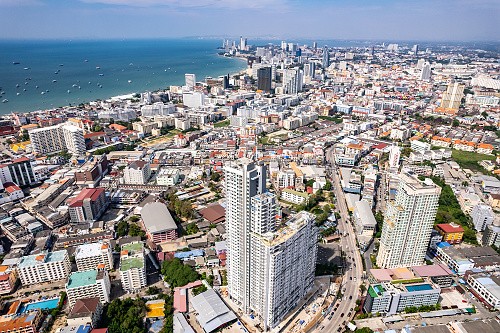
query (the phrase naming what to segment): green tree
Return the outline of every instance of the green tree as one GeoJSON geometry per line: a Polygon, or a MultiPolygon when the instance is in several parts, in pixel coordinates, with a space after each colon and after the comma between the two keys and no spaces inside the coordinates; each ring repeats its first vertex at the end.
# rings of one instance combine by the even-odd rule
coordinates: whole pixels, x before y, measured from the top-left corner
{"type": "Polygon", "coordinates": [[[195,234],[200,231],[196,223],[193,222],[193,223],[188,224],[186,227],[186,234],[189,235],[195,234]]]}
{"type": "Polygon", "coordinates": [[[183,286],[191,282],[198,280],[199,274],[189,266],[183,264],[180,259],[176,258],[164,261],[161,268],[161,272],[164,277],[165,281],[173,288],[183,286]]]}
{"type": "Polygon", "coordinates": [[[119,237],[123,237],[127,235],[129,230],[129,225],[127,221],[122,220],[116,225],[116,229],[117,234],[119,237]]]}
{"type": "Polygon", "coordinates": [[[142,237],[143,239],[146,235],[145,231],[139,226],[136,224],[130,224],[129,226],[128,235],[133,237],[138,236],[142,237]]]}
{"type": "Polygon", "coordinates": [[[195,296],[206,291],[207,291],[207,287],[206,286],[202,284],[203,285],[193,288],[193,290],[192,291],[195,296]]]}

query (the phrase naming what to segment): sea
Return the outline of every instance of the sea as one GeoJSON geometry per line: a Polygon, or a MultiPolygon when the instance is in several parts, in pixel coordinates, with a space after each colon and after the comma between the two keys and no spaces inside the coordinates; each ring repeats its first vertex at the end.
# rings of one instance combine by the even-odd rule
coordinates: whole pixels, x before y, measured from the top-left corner
{"type": "Polygon", "coordinates": [[[12,112],[27,112],[83,103],[115,96],[167,88],[171,85],[184,85],[184,73],[194,73],[199,81],[208,76],[215,77],[222,75],[235,73],[247,67],[243,59],[230,58],[218,55],[222,40],[214,39],[193,39],[133,40],[102,40],[92,41],[88,40],[24,41],[0,41],[0,92],[4,92],[0,97],[0,102],[7,99],[7,103],[0,103],[0,115],[12,112]]]}

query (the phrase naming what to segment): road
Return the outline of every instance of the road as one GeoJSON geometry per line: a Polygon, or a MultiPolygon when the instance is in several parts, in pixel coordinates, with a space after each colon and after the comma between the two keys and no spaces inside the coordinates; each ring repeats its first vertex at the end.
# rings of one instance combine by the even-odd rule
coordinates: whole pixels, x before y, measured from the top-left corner
{"type": "MultiPolygon", "coordinates": [[[[353,308],[357,307],[355,303],[359,295],[359,287],[361,282],[363,267],[360,254],[356,244],[356,237],[353,227],[351,223],[347,206],[340,182],[340,177],[338,169],[335,165],[332,169],[332,175],[333,187],[337,201],[337,208],[341,216],[338,225],[338,230],[347,236],[341,238],[340,243],[343,250],[344,259],[343,282],[341,286],[342,298],[338,300],[339,304],[333,307],[333,315],[327,314],[325,319],[322,322],[316,332],[333,332],[344,331],[346,325],[355,315],[353,308]]],[[[332,156],[327,153],[327,159],[332,156]]]]}

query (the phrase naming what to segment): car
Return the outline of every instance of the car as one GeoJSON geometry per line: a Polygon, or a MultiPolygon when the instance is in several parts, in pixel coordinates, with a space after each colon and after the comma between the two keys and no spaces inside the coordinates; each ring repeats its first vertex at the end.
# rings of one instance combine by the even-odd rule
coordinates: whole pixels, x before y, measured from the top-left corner
{"type": "Polygon", "coordinates": [[[350,280],[352,280],[352,276],[351,275],[350,280]]]}
{"type": "Polygon", "coordinates": [[[349,296],[349,300],[352,300],[352,296],[353,295],[349,296]]]}
{"type": "Polygon", "coordinates": [[[341,313],[340,317],[343,317],[344,315],[344,313],[341,313]]]}

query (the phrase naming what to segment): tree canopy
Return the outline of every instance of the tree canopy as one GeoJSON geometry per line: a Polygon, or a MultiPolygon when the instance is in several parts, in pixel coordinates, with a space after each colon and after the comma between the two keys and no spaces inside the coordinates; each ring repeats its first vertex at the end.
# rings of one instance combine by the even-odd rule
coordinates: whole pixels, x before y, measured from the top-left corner
{"type": "Polygon", "coordinates": [[[175,258],[173,259],[164,261],[161,268],[161,272],[165,280],[170,286],[172,288],[183,286],[191,282],[193,282],[199,279],[199,274],[189,266],[183,264],[179,258],[175,258]]]}
{"type": "Polygon", "coordinates": [[[144,301],[140,299],[125,298],[127,299],[116,299],[107,305],[104,314],[102,322],[104,327],[108,327],[109,333],[145,333],[146,330],[143,324],[143,319],[146,312],[146,307],[144,301]]]}

